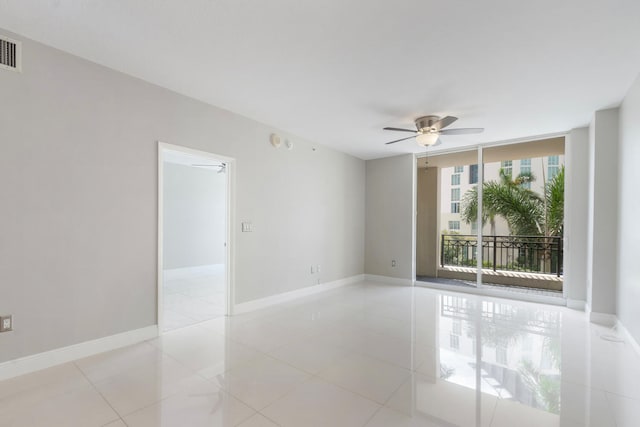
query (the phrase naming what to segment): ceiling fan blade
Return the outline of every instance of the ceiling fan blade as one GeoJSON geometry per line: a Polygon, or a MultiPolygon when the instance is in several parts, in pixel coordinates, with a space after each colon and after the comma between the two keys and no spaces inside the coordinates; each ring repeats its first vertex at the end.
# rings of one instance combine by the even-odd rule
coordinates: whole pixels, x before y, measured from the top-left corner
{"type": "Polygon", "coordinates": [[[418,132],[415,130],[406,129],[400,128],[390,127],[386,127],[382,129],[384,130],[399,131],[409,132],[416,133],[418,132]]]}
{"type": "Polygon", "coordinates": [[[453,116],[447,116],[432,124],[434,125],[430,127],[437,129],[435,130],[440,130],[444,128],[449,126],[459,119],[458,118],[453,116]]]}
{"type": "Polygon", "coordinates": [[[414,135],[412,136],[400,139],[385,143],[385,145],[393,144],[398,142],[410,139],[415,138],[416,135],[414,135]]]}
{"type": "Polygon", "coordinates": [[[455,129],[447,129],[437,132],[441,135],[456,135],[473,134],[482,133],[484,130],[484,128],[459,128],[455,129]]]}

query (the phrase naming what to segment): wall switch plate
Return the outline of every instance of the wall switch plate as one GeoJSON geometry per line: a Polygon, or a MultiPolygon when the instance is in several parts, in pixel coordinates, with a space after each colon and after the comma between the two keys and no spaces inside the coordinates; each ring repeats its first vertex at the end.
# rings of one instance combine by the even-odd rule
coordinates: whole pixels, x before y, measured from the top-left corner
{"type": "Polygon", "coordinates": [[[13,323],[11,314],[6,316],[0,316],[0,332],[5,332],[12,331],[13,329],[13,323]]]}
{"type": "Polygon", "coordinates": [[[242,232],[253,232],[254,230],[253,224],[250,222],[242,222],[242,232]]]}
{"type": "Polygon", "coordinates": [[[391,265],[392,267],[396,267],[396,260],[392,260],[391,265]]]}

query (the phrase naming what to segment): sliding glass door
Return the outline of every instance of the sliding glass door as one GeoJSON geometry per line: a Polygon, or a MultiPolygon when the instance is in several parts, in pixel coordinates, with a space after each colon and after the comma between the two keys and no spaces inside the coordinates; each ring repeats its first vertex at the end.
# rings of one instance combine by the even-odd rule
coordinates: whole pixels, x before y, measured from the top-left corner
{"type": "Polygon", "coordinates": [[[562,241],[564,192],[564,137],[522,143],[489,147],[477,147],[471,150],[417,158],[417,208],[416,263],[417,281],[471,287],[489,287],[495,289],[561,296],[563,249],[562,241]]]}

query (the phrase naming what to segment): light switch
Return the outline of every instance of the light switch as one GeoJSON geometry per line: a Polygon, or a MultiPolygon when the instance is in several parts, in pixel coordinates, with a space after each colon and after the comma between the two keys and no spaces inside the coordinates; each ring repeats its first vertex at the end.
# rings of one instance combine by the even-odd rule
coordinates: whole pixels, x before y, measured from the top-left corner
{"type": "Polygon", "coordinates": [[[250,222],[242,222],[242,232],[253,232],[253,224],[250,222]]]}

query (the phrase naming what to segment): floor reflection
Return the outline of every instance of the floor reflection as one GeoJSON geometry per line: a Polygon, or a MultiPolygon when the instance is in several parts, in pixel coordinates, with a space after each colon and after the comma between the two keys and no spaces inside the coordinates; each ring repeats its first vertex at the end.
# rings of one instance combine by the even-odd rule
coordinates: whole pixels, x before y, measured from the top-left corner
{"type": "Polygon", "coordinates": [[[539,408],[558,414],[560,407],[560,384],[561,380],[560,361],[560,341],[561,313],[520,308],[506,303],[479,301],[471,301],[463,297],[441,295],[439,355],[440,359],[440,379],[471,388],[480,388],[483,392],[505,399],[511,399],[535,408],[539,408]]]}
{"type": "Polygon", "coordinates": [[[84,425],[102,425],[118,417],[130,427],[165,426],[208,427],[246,425],[288,426],[447,427],[636,427],[640,416],[640,358],[629,344],[600,339],[612,330],[590,323],[584,313],[565,308],[409,287],[362,283],[239,316],[222,317],[166,333],[156,339],[0,383],[0,425],[74,425],[73,420],[85,420],[84,425]]]}
{"type": "MultiPolygon", "coordinates": [[[[489,425],[497,400],[516,402],[538,412],[544,412],[548,418],[558,418],[561,408],[561,344],[562,312],[542,306],[537,310],[533,305],[522,306],[500,301],[488,301],[473,297],[443,294],[437,297],[437,310],[433,310],[435,330],[436,356],[431,367],[421,369],[422,376],[417,376],[412,383],[412,395],[413,405],[400,405],[400,409],[417,411],[443,425],[489,425]],[[488,415],[482,416],[485,409],[488,415]]],[[[416,337],[416,342],[421,342],[420,337],[416,337]]]]}

